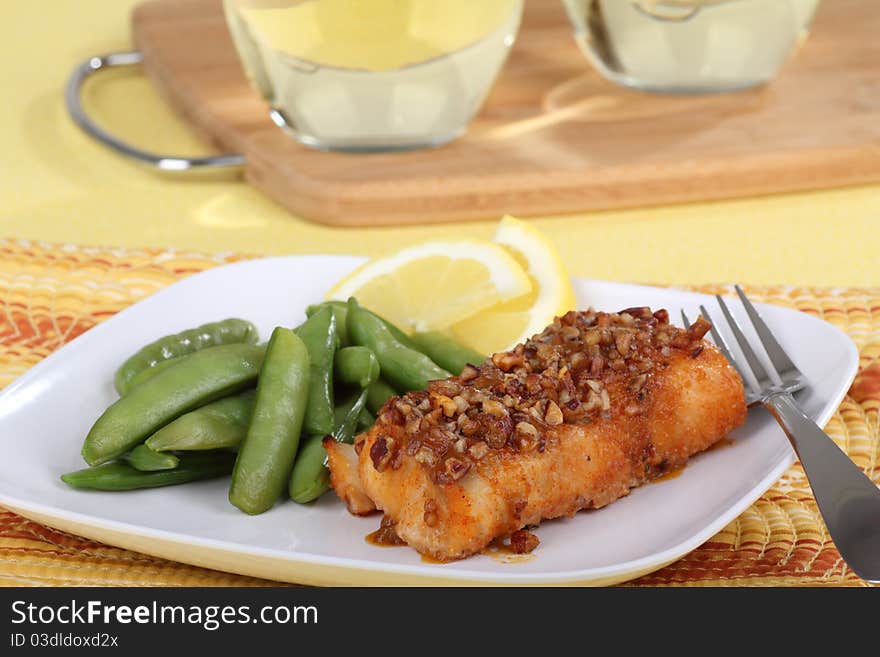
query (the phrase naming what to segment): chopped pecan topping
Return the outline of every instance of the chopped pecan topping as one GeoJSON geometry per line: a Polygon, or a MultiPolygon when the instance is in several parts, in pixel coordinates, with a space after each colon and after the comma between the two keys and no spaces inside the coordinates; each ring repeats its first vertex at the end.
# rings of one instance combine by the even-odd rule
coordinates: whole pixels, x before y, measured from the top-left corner
{"type": "Polygon", "coordinates": [[[476,442],[468,448],[468,453],[473,459],[478,461],[484,457],[488,453],[490,449],[486,442],[476,442]]]}
{"type": "Polygon", "coordinates": [[[628,353],[633,340],[633,333],[627,330],[620,330],[615,337],[615,345],[619,354],[624,356],[628,353]]]}
{"type": "Polygon", "coordinates": [[[471,365],[467,365],[462,371],[459,377],[462,382],[466,382],[476,378],[479,376],[479,370],[475,366],[471,365]]]}
{"type": "Polygon", "coordinates": [[[538,437],[538,431],[535,426],[525,421],[521,421],[515,426],[516,431],[524,435],[534,437],[538,437]]]}
{"type": "Polygon", "coordinates": [[[463,477],[471,468],[471,462],[455,457],[450,457],[446,459],[444,467],[445,481],[441,481],[441,483],[448,483],[457,481],[463,477]]]}
{"type": "Polygon", "coordinates": [[[454,417],[458,412],[458,406],[454,400],[448,397],[444,396],[440,396],[439,400],[445,416],[450,417],[454,417]]]}
{"type": "Polygon", "coordinates": [[[493,399],[484,399],[482,402],[482,408],[483,412],[498,417],[503,417],[507,415],[507,411],[504,404],[493,399]]]}
{"type": "Polygon", "coordinates": [[[523,361],[522,355],[511,352],[500,352],[492,355],[492,360],[493,364],[503,371],[507,372],[518,366],[522,365],[523,361]]]}
{"type": "Polygon", "coordinates": [[[469,403],[462,395],[457,395],[452,399],[455,404],[457,413],[462,414],[469,409],[469,403]]]}
{"type": "Polygon", "coordinates": [[[434,452],[429,448],[425,446],[421,446],[415,453],[414,457],[416,461],[424,465],[432,466],[436,464],[437,458],[434,452]]]}
{"type": "Polygon", "coordinates": [[[659,323],[668,324],[669,320],[669,312],[665,309],[660,309],[653,313],[653,317],[658,320],[659,323]]]}
{"type": "Polygon", "coordinates": [[[370,449],[370,454],[371,460],[376,470],[381,472],[392,458],[392,450],[394,443],[394,439],[386,436],[379,436],[370,449]]]}
{"type": "Polygon", "coordinates": [[[653,390],[653,373],[667,366],[674,357],[698,357],[704,348],[702,338],[710,327],[704,319],[699,317],[687,331],[670,325],[668,311],[636,306],[615,314],[594,311],[570,312],[556,319],[545,330],[511,350],[495,354],[478,366],[468,364],[458,377],[430,382],[427,389],[389,400],[378,413],[380,422],[400,428],[382,432],[369,450],[375,468],[398,467],[404,453],[431,471],[434,481],[445,485],[459,481],[477,463],[499,450],[514,452],[543,451],[561,435],[557,428],[565,424],[587,423],[617,413],[635,415],[646,412],[653,390]]]}
{"type": "Polygon", "coordinates": [[[511,549],[514,553],[521,554],[526,554],[532,552],[540,543],[539,538],[531,532],[525,529],[521,529],[512,533],[509,541],[511,549]]]}
{"type": "Polygon", "coordinates": [[[549,426],[556,426],[563,423],[563,418],[562,412],[558,405],[552,400],[548,402],[544,420],[549,426]]]}
{"type": "Polygon", "coordinates": [[[691,339],[693,341],[702,339],[711,328],[711,324],[706,319],[701,316],[698,316],[695,322],[687,329],[687,333],[691,339]]]}
{"type": "Polygon", "coordinates": [[[631,381],[629,386],[629,390],[633,392],[637,392],[642,389],[645,384],[647,380],[648,376],[647,374],[641,374],[634,377],[631,381]]]}

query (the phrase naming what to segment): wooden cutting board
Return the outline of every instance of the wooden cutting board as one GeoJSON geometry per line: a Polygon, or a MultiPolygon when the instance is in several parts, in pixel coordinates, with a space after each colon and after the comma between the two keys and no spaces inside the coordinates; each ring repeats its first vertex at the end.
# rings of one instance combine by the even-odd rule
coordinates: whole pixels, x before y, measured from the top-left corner
{"type": "Polygon", "coordinates": [[[776,81],[764,88],[731,94],[691,97],[653,95],[626,90],[609,83],[592,70],[576,46],[559,0],[527,0],[521,33],[506,66],[483,109],[463,138],[441,148],[404,153],[360,155],[318,152],[299,145],[268,120],[267,106],[244,78],[224,21],[220,0],[153,0],[134,9],[133,38],[144,54],[145,71],[164,95],[205,137],[224,151],[246,154],[245,179],[295,213],[318,222],[341,226],[427,223],[496,217],[507,212],[525,216],[748,196],[880,181],[880,12],[873,2],[862,0],[827,0],[820,9],[810,41],[776,81]]]}

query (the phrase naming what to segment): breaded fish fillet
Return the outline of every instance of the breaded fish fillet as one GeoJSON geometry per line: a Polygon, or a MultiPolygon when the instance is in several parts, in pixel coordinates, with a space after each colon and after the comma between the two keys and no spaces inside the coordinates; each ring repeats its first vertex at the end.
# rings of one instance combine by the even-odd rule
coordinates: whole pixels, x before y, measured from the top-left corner
{"type": "Polygon", "coordinates": [[[422,553],[438,560],[458,559],[479,552],[497,538],[513,535],[515,547],[532,548],[536,541],[521,530],[545,519],[571,515],[581,509],[602,507],[627,494],[630,489],[685,463],[690,456],[707,448],[745,421],[746,409],[742,380],[716,348],[702,339],[710,325],[700,318],[688,331],[669,325],[667,312],[634,307],[616,314],[570,311],[536,336],[512,350],[496,354],[479,366],[468,366],[459,377],[431,382],[428,389],[388,400],[370,431],[357,437],[353,448],[326,440],[333,487],[354,513],[362,514],[378,508],[402,540],[422,553]]]}

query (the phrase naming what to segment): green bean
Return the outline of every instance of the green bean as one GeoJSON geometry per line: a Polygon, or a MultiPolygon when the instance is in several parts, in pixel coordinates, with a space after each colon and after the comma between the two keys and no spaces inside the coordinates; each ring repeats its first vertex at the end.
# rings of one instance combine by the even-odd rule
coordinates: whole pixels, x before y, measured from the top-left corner
{"type": "MultiPolygon", "coordinates": [[[[324,436],[311,436],[304,443],[296,459],[290,479],[289,494],[292,500],[299,503],[312,502],[329,489],[330,484],[329,471],[327,465],[327,454],[322,444],[324,436]]],[[[354,437],[358,420],[365,407],[367,393],[364,389],[356,398],[332,434],[332,438],[338,442],[351,443],[354,437]]]]}
{"type": "Polygon", "coordinates": [[[452,337],[443,332],[432,332],[416,333],[411,337],[419,349],[440,366],[456,375],[460,374],[467,364],[480,365],[487,357],[459,343],[452,337]]]}
{"type": "Polygon", "coordinates": [[[224,397],[251,386],[257,377],[264,354],[263,348],[247,344],[232,344],[212,347],[193,353],[176,366],[170,367],[137,387],[106,409],[91,428],[83,444],[82,455],[88,464],[96,465],[118,457],[145,439],[161,427],[185,413],[216,399],[224,397]]]}
{"type": "Polygon", "coordinates": [[[378,317],[362,309],[353,297],[349,302],[347,321],[349,334],[354,343],[371,349],[378,359],[383,377],[399,392],[425,389],[429,380],[449,378],[450,373],[436,365],[429,357],[401,343],[388,329],[378,317]]]}
{"type": "Polygon", "coordinates": [[[380,372],[380,367],[377,359],[370,349],[360,346],[349,346],[337,351],[334,360],[334,376],[341,384],[354,385],[365,388],[378,379],[380,372]]]}
{"type": "Polygon", "coordinates": [[[62,481],[74,488],[107,491],[120,491],[174,485],[226,475],[232,471],[234,460],[234,454],[221,452],[180,458],[179,466],[173,469],[149,472],[141,472],[125,462],[111,462],[65,474],[61,476],[62,481]]]}
{"type": "Polygon", "coordinates": [[[234,317],[217,322],[209,323],[174,334],[165,336],[143,347],[124,362],[116,372],[114,382],[117,392],[123,396],[130,388],[130,381],[142,370],[153,367],[162,361],[192,353],[208,347],[224,344],[241,343],[252,344],[257,342],[258,334],[256,327],[250,322],[234,317]]]}
{"type": "Polygon", "coordinates": [[[345,302],[335,301],[329,301],[319,304],[310,305],[306,309],[306,314],[309,318],[321,309],[325,307],[329,307],[333,313],[335,321],[338,340],[339,340],[339,347],[346,347],[350,345],[346,325],[347,306],[345,302]]]}
{"type": "Polygon", "coordinates": [[[320,309],[301,325],[295,331],[308,350],[310,366],[309,391],[303,426],[304,431],[308,434],[325,434],[333,431],[333,364],[337,341],[335,317],[330,307],[325,307],[320,309]]]}
{"type": "Polygon", "coordinates": [[[215,401],[183,415],[161,428],[147,439],[145,443],[147,447],[158,452],[169,451],[207,450],[238,447],[247,433],[253,411],[255,393],[252,389],[242,393],[215,401]]]}
{"type": "Polygon", "coordinates": [[[367,408],[374,414],[378,413],[380,409],[388,398],[394,397],[397,393],[387,382],[380,378],[368,386],[367,408]]]}
{"type": "Polygon", "coordinates": [[[309,394],[310,363],[308,349],[297,333],[289,329],[278,327],[272,333],[258,381],[253,414],[247,435],[240,447],[234,468],[228,501],[248,514],[260,513],[268,509],[277,501],[289,479],[297,451],[309,394]]]}
{"type": "Polygon", "coordinates": [[[129,453],[125,455],[125,459],[131,466],[140,471],[146,472],[168,470],[176,468],[179,464],[179,458],[172,454],[158,452],[151,449],[148,446],[141,444],[132,449],[129,453]]]}
{"type": "MultiPolygon", "coordinates": [[[[418,350],[418,348],[408,335],[400,328],[388,320],[374,312],[365,308],[361,309],[380,320],[392,334],[399,341],[412,349],[418,350]]],[[[309,314],[309,309],[316,309],[321,306],[328,305],[332,308],[337,318],[337,323],[342,322],[347,326],[347,319],[348,305],[345,301],[337,300],[334,300],[325,302],[319,306],[309,306],[306,312],[309,314]]],[[[348,346],[352,343],[346,327],[346,341],[343,346],[348,346]]]]}

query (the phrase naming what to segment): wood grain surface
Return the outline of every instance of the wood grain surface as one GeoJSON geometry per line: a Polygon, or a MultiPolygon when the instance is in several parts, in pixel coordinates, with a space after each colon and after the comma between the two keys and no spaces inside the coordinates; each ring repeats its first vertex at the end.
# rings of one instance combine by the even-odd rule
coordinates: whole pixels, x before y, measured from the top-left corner
{"type": "Polygon", "coordinates": [[[144,52],[146,73],[171,103],[204,137],[220,149],[246,154],[245,179],[299,216],[331,225],[350,226],[426,223],[496,217],[507,212],[526,216],[749,196],[880,181],[880,21],[880,10],[865,0],[830,0],[821,7],[810,40],[771,85],[739,93],[690,97],[647,94],[616,87],[594,72],[577,48],[559,0],[528,0],[520,34],[507,64],[480,114],[460,140],[436,149],[399,153],[362,155],[320,152],[300,145],[268,120],[268,107],[245,79],[225,25],[220,0],[153,0],[137,7],[132,18],[135,43],[144,52]]]}

